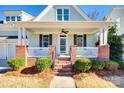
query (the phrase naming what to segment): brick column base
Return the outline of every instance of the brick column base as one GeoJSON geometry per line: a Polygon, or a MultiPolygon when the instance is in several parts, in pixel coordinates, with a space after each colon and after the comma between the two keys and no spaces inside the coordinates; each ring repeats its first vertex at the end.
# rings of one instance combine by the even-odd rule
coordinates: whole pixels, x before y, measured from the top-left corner
{"type": "Polygon", "coordinates": [[[49,56],[51,60],[54,60],[55,56],[55,46],[51,45],[49,46],[50,52],[49,56]]]}
{"type": "MultiPolygon", "coordinates": [[[[24,58],[25,59],[25,63],[27,63],[27,58],[26,58],[26,46],[23,46],[23,45],[18,45],[16,46],[16,57],[24,58]]],[[[26,65],[26,64],[25,64],[26,65]]]]}
{"type": "Polygon", "coordinates": [[[29,57],[27,59],[27,65],[28,67],[35,66],[35,65],[37,58],[29,57]]]}
{"type": "Polygon", "coordinates": [[[109,61],[110,54],[110,50],[109,45],[101,45],[103,46],[99,46],[98,51],[98,59],[102,61],[109,61]]]}
{"type": "Polygon", "coordinates": [[[73,65],[76,59],[76,46],[74,45],[72,46],[71,47],[71,61],[73,65]]]}

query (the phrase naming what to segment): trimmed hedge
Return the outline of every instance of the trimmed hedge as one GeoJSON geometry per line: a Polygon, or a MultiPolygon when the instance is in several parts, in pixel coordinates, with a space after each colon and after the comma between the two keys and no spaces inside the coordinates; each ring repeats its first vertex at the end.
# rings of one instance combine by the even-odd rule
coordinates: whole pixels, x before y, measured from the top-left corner
{"type": "Polygon", "coordinates": [[[92,69],[97,70],[102,70],[105,66],[106,65],[105,61],[101,61],[97,60],[93,62],[92,69]]]}
{"type": "Polygon", "coordinates": [[[89,71],[92,66],[92,61],[90,59],[86,58],[80,58],[75,61],[75,65],[74,66],[77,71],[81,71],[84,72],[89,71]]]}
{"type": "Polygon", "coordinates": [[[120,65],[116,62],[114,61],[109,61],[108,63],[107,61],[105,68],[109,70],[114,70],[112,71],[118,70],[119,66],[120,65]]]}
{"type": "Polygon", "coordinates": [[[11,58],[7,60],[7,61],[9,65],[12,69],[17,71],[18,70],[25,65],[25,60],[22,58],[17,58],[19,57],[15,58],[11,58]]]}
{"type": "Polygon", "coordinates": [[[36,62],[35,66],[38,72],[40,72],[46,70],[51,67],[52,63],[50,59],[48,58],[38,58],[36,62]]]}

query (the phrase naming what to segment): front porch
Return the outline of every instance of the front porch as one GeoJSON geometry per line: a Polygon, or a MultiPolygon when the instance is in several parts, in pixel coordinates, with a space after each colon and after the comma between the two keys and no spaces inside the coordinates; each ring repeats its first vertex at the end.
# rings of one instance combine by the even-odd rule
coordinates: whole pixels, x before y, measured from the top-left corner
{"type": "Polygon", "coordinates": [[[18,46],[21,46],[28,45],[26,52],[26,57],[31,58],[45,57],[49,57],[53,60],[56,58],[64,56],[65,57],[70,57],[72,63],[75,61],[76,57],[82,57],[93,58],[97,59],[98,58],[104,60],[109,60],[109,46],[107,43],[107,31],[108,27],[110,24],[110,22],[22,22],[15,24],[19,29],[18,34],[18,46]],[[96,42],[99,41],[99,46],[96,46],[96,42]],[[27,42],[26,39],[26,32],[27,34],[27,42]],[[22,37],[23,35],[23,39],[22,37]]]}

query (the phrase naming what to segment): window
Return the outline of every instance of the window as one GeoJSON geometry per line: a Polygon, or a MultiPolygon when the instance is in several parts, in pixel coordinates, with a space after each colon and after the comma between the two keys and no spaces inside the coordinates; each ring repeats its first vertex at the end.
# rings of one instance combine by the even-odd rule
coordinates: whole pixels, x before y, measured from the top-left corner
{"type": "Polygon", "coordinates": [[[77,45],[78,47],[82,47],[83,45],[83,39],[82,35],[77,35],[77,41],[76,39],[77,45]]]}
{"type": "Polygon", "coordinates": [[[47,35],[43,35],[43,47],[48,47],[49,43],[49,36],[47,35]]]}
{"type": "Polygon", "coordinates": [[[64,21],[68,21],[69,19],[69,9],[64,9],[64,21]]]}
{"type": "Polygon", "coordinates": [[[68,21],[69,19],[69,9],[57,9],[57,21],[68,21]]]}
{"type": "Polygon", "coordinates": [[[6,21],[10,21],[10,16],[6,16],[6,21]]]}
{"type": "Polygon", "coordinates": [[[15,21],[15,16],[12,16],[11,19],[11,21],[15,21]]]}
{"type": "Polygon", "coordinates": [[[62,9],[57,9],[57,19],[58,21],[62,21],[62,9]]]}
{"type": "Polygon", "coordinates": [[[17,21],[21,21],[21,16],[17,16],[17,21]]]}

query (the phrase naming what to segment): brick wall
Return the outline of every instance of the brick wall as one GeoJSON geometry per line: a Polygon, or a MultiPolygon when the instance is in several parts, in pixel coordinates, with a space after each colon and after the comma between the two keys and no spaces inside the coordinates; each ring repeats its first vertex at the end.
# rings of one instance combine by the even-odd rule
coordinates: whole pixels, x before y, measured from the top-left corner
{"type": "Polygon", "coordinates": [[[18,57],[25,58],[26,56],[26,47],[21,45],[22,46],[17,45],[16,48],[16,57],[18,57]]]}
{"type": "Polygon", "coordinates": [[[74,45],[75,46],[71,46],[71,61],[74,65],[74,63],[76,59],[76,46],[74,45]]]}
{"type": "Polygon", "coordinates": [[[50,52],[49,56],[51,60],[54,60],[55,56],[55,46],[51,45],[49,46],[50,52]]]}
{"type": "Polygon", "coordinates": [[[36,62],[36,58],[30,57],[28,57],[27,60],[27,66],[34,66],[36,62]]]}
{"type": "Polygon", "coordinates": [[[98,59],[101,60],[109,61],[110,53],[109,45],[101,45],[103,46],[99,46],[98,53],[98,59]]]}

